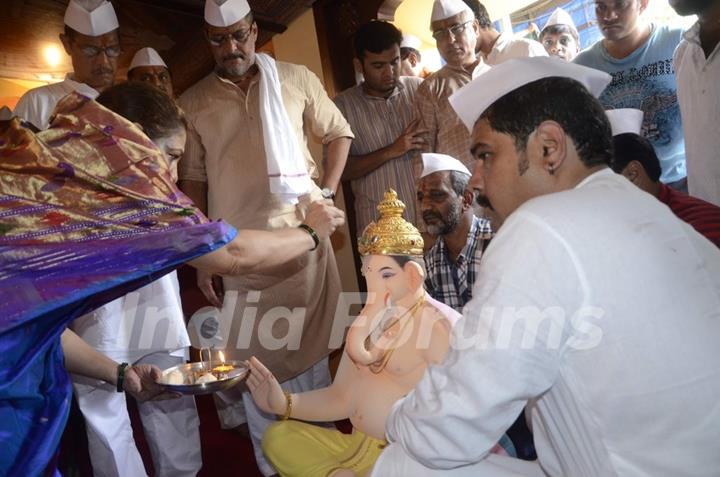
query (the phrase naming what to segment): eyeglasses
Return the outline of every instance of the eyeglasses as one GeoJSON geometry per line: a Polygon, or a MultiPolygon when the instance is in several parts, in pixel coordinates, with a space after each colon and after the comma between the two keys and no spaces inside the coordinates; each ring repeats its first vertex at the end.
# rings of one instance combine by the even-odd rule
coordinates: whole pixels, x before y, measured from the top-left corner
{"type": "Polygon", "coordinates": [[[238,30],[234,32],[222,35],[207,35],[209,41],[211,45],[216,46],[220,46],[227,40],[233,41],[239,45],[244,45],[249,38],[252,32],[252,28],[244,30],[238,30]]]}
{"type": "Polygon", "coordinates": [[[116,58],[120,56],[122,52],[122,48],[118,45],[116,45],[105,47],[98,47],[90,45],[77,45],[84,56],[89,58],[93,58],[103,53],[110,58],[116,58]]]}
{"type": "Polygon", "coordinates": [[[462,34],[463,34],[467,27],[467,25],[473,23],[474,19],[460,24],[456,24],[448,28],[436,30],[432,32],[432,36],[436,41],[448,39],[451,33],[455,37],[457,37],[462,34]]]}

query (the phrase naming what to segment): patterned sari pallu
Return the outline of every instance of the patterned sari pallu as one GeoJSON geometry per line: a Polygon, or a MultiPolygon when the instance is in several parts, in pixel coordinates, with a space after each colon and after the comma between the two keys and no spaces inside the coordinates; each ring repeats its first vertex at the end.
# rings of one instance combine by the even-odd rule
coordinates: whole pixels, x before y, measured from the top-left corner
{"type": "Polygon", "coordinates": [[[229,242],[237,231],[223,222],[209,222],[175,186],[166,160],[137,126],[77,93],[62,99],[49,129],[35,135],[16,119],[0,123],[0,320],[0,475],[42,475],[55,453],[66,420],[71,390],[69,379],[65,371],[59,337],[71,320],[154,280],[187,261],[214,250],[229,242]]]}

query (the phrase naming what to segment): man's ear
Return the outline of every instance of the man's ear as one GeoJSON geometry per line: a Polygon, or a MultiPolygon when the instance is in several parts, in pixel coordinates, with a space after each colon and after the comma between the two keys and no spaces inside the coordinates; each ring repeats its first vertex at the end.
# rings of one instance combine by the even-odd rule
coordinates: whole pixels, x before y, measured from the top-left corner
{"type": "Polygon", "coordinates": [[[411,290],[416,290],[424,286],[425,273],[422,266],[412,260],[410,260],[405,264],[403,268],[408,278],[409,283],[411,290]]]}
{"type": "Polygon", "coordinates": [[[463,211],[467,210],[468,208],[472,208],[475,201],[474,198],[474,194],[473,190],[469,187],[466,187],[463,193],[462,200],[463,198],[463,211]]]}
{"type": "Polygon", "coordinates": [[[540,153],[542,158],[542,167],[548,171],[551,175],[555,174],[563,164],[567,153],[567,136],[563,128],[555,121],[548,120],[542,122],[537,128],[535,132],[535,147],[540,149],[540,153]]]}
{"type": "Polygon", "coordinates": [[[639,11],[641,14],[647,9],[649,2],[649,0],[639,0],[639,11]]]}
{"type": "Polygon", "coordinates": [[[71,40],[66,34],[62,33],[58,36],[60,40],[63,45],[65,52],[69,55],[71,55],[71,40]]]}
{"type": "Polygon", "coordinates": [[[640,169],[642,166],[638,161],[630,161],[622,171],[622,175],[634,184],[638,185],[639,180],[641,176],[640,173],[640,169]]]}
{"type": "Polygon", "coordinates": [[[418,63],[418,59],[416,54],[413,52],[411,52],[408,57],[409,60],[412,67],[416,67],[418,63]]]}
{"type": "Polygon", "coordinates": [[[364,73],[364,72],[361,60],[357,58],[353,58],[353,62],[354,70],[359,73],[364,73]]]}

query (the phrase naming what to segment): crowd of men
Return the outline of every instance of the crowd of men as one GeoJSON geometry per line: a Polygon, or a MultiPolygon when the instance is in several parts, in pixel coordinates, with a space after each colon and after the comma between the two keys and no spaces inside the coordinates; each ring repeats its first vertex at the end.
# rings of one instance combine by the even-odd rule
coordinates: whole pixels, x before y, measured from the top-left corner
{"type": "MultiPolygon", "coordinates": [[[[521,320],[558,322],[560,344],[552,348],[541,333],[540,343],[526,349],[522,333],[509,333],[505,347],[453,348],[442,365],[429,368],[417,388],[394,406],[386,426],[388,443],[372,475],[712,475],[720,466],[715,446],[718,427],[720,308],[720,147],[716,126],[720,120],[720,3],[716,0],[670,0],[679,15],[698,14],[698,21],[689,31],[649,22],[644,15],[649,0],[595,0],[595,11],[603,39],[583,50],[573,18],[560,8],[552,14],[536,41],[497,31],[486,8],[476,0],[435,0],[429,25],[444,66],[432,74],[423,69],[420,41],[387,22],[373,21],[359,27],[354,37],[354,64],[364,80],[330,99],[319,79],[304,66],[278,61],[254,50],[259,30],[247,0],[206,0],[203,27],[216,68],[177,98],[189,130],[180,152],[179,187],[210,219],[223,219],[238,229],[280,230],[301,224],[311,202],[334,197],[342,180],[351,183],[356,237],[373,221],[385,192],[392,188],[406,205],[405,218],[422,230],[426,243],[426,290],[433,298],[464,314],[461,330],[488,329],[488,340],[499,338],[482,306],[540,309],[558,305],[568,313],[583,309],[590,316],[523,316],[521,320]],[[517,460],[488,453],[505,431],[514,439],[517,460]],[[322,166],[307,150],[308,132],[320,138],[326,151],[322,166]],[[600,341],[587,349],[574,332],[592,335],[593,327],[602,328],[600,341]]],[[[243,349],[227,349],[227,359],[259,357],[288,392],[305,392],[329,386],[328,344],[342,287],[332,245],[323,239],[313,251],[270,272],[222,278],[198,271],[198,288],[219,308],[232,292],[234,311],[228,339],[233,344],[243,331],[247,307],[261,315],[278,306],[306,309],[299,349],[267,350],[256,331],[243,349]]],[[[113,86],[122,47],[113,5],[104,0],[70,0],[61,40],[74,68],[62,82],[28,91],[13,112],[39,131],[51,127],[53,110],[60,99],[74,91],[93,99],[113,86]]],[[[77,376],[74,389],[86,421],[93,470],[96,476],[146,475],[133,436],[123,396],[77,376]]],[[[139,304],[120,299],[76,321],[71,329],[100,351],[119,361],[135,361],[146,352],[121,348],[103,322],[119,320],[129,306],[140,317],[150,308],[173,309],[175,337],[152,362],[164,369],[185,360],[189,343],[174,272],[140,290],[139,304]]],[[[195,476],[202,466],[197,414],[192,397],[142,405],[141,415],[157,475],[195,476]]],[[[259,409],[248,392],[230,391],[214,396],[223,429],[248,425],[259,469],[265,476],[277,473],[263,455],[261,438],[275,418],[259,409]]],[[[171,72],[154,48],[141,48],[132,59],[127,81],[146,82],[174,98],[171,72]]]]}

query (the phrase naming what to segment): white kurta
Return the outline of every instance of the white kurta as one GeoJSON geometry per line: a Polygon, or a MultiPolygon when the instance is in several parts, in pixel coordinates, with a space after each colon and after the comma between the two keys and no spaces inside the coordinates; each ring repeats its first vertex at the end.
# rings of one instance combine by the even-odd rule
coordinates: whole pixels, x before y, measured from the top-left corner
{"type": "Polygon", "coordinates": [[[486,454],[529,401],[539,462],[546,474],[556,476],[716,476],[720,465],[720,346],[720,251],[653,197],[607,169],[589,176],[577,188],[528,201],[507,219],[486,252],[473,295],[453,333],[452,347],[443,365],[430,367],[413,392],[395,405],[385,426],[393,451],[379,460],[373,476],[391,475],[410,461],[427,468],[412,475],[494,475],[470,470],[487,468],[486,454]],[[479,463],[456,471],[438,470],[479,463]],[[535,310],[546,312],[544,319],[535,310]]]}
{"type": "Polygon", "coordinates": [[[34,125],[41,130],[47,129],[49,125],[49,120],[58,102],[67,95],[73,92],[77,92],[94,100],[100,93],[86,84],[77,82],[71,79],[72,75],[68,74],[64,80],[58,83],[51,84],[32,89],[25,93],[18,102],[14,110],[14,115],[34,125]]]}
{"type": "Polygon", "coordinates": [[[515,38],[511,32],[504,32],[499,36],[490,53],[486,56],[485,61],[488,65],[496,65],[501,63],[510,59],[523,58],[541,56],[548,56],[542,44],[536,41],[523,38],[515,38]]]}
{"type": "Polygon", "coordinates": [[[191,345],[188,334],[181,305],[177,275],[174,271],[145,286],[113,301],[73,321],[70,328],[97,350],[118,361],[133,362],[148,354],[160,352],[170,352],[178,356],[185,356],[185,350],[191,345]]]}
{"type": "Polygon", "coordinates": [[[699,24],[697,23],[686,32],[674,55],[674,66],[677,82],[677,94],[682,116],[685,144],[689,193],[694,196],[720,206],[720,135],[718,131],[720,120],[720,44],[706,57],[699,40],[699,24]]]}

